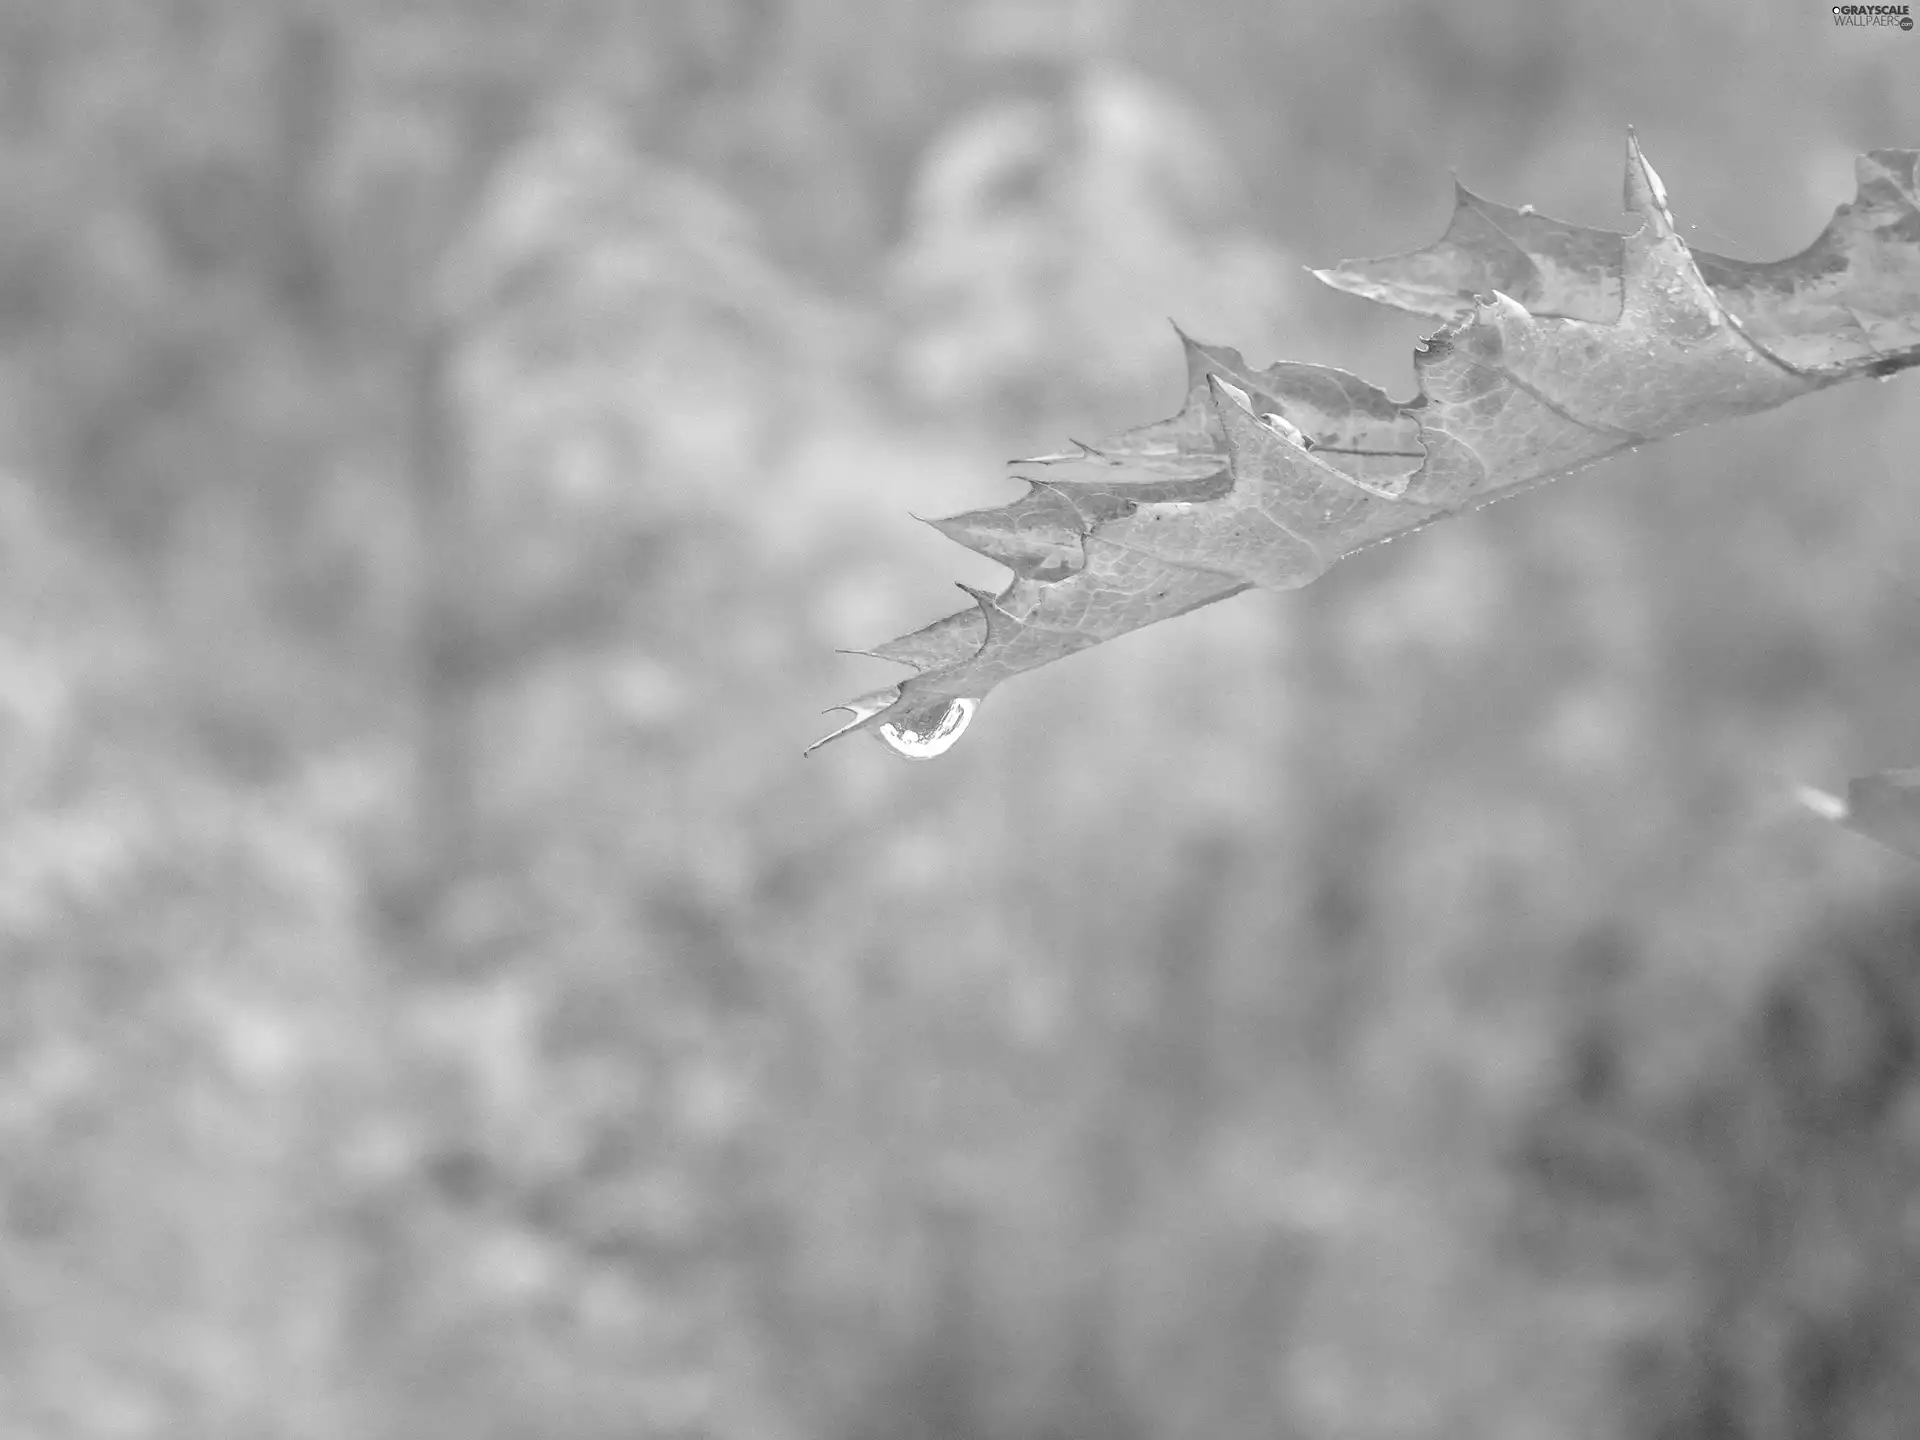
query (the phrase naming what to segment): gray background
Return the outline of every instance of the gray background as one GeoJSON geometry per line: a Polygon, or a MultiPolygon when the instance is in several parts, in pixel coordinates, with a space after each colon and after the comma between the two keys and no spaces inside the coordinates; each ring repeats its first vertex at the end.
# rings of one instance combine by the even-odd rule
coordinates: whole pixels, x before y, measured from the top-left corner
{"type": "Polygon", "coordinates": [[[1300,267],[1421,246],[1446,223],[1450,171],[1495,200],[1617,226],[1625,125],[1636,125],[1689,240],[1750,259],[1797,251],[1850,194],[1857,151],[1920,144],[1920,35],[1834,27],[1825,4],[1283,6],[1255,0],[412,0],[4,0],[0,26],[0,1425],[6,1437],[892,1440],[1904,1437],[1916,1410],[1914,871],[1793,808],[1785,787],[1920,759],[1920,518],[1913,497],[1917,380],[1856,385],[1661,445],[1347,563],[1297,595],[1246,595],[1018,679],[942,762],[912,766],[857,738],[800,761],[820,706],[892,679],[892,669],[836,654],[921,625],[999,572],[911,520],[1011,496],[1000,462],[1175,409],[1182,362],[1165,318],[1250,356],[1332,362],[1407,395],[1419,323],[1318,287],[1300,267]]]}

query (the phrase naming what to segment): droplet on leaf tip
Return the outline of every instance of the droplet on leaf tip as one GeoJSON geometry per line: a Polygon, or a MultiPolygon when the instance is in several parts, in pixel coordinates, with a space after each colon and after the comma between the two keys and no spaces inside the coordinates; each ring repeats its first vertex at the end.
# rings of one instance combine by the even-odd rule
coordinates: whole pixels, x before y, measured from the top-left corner
{"type": "Polygon", "coordinates": [[[1247,392],[1217,375],[1212,375],[1210,379],[1215,387],[1228,396],[1244,411],[1251,414],[1253,410],[1252,402],[1247,392]]]}
{"type": "Polygon", "coordinates": [[[1304,449],[1313,448],[1304,433],[1283,415],[1276,412],[1264,412],[1258,418],[1269,429],[1288,441],[1304,449]]]}
{"type": "Polygon", "coordinates": [[[1811,812],[1831,822],[1844,823],[1848,817],[1848,807],[1846,801],[1834,794],[1804,784],[1795,787],[1795,797],[1801,805],[1811,812]]]}
{"type": "Polygon", "coordinates": [[[889,722],[878,725],[876,732],[881,741],[898,754],[911,759],[932,759],[946,752],[963,734],[979,704],[976,698],[962,697],[950,701],[930,730],[924,732],[906,728],[889,722]]]}

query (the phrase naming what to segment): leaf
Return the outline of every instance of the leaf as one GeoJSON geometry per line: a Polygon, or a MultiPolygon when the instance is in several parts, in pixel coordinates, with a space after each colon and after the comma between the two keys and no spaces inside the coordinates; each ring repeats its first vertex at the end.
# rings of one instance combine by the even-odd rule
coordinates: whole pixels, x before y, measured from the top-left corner
{"type": "Polygon", "coordinates": [[[1313,272],[1336,288],[1448,321],[1414,355],[1420,393],[1404,404],[1340,369],[1290,361],[1255,370],[1235,351],[1180,336],[1189,366],[1186,404],[1174,416],[1071,451],[1025,459],[1027,493],[1007,505],[928,522],[1014,572],[998,596],[970,590],[972,606],[867,653],[913,666],[914,676],[843,706],[855,718],[829,738],[870,727],[903,755],[937,755],[953,744],[987,692],[1013,675],[1251,587],[1294,589],[1353,552],[1530,488],[1631,447],[1720,419],[1763,411],[1834,383],[1920,365],[1920,204],[1916,204],[1916,151],[1875,151],[1858,162],[1859,192],[1802,254],[1766,265],[1694,253],[1677,234],[1662,185],[1629,131],[1625,207],[1641,221],[1630,235],[1582,228],[1458,193],[1453,221],[1443,238],[1423,251],[1313,272]]]}
{"type": "MultiPolygon", "coordinates": [[[[1916,208],[1916,150],[1882,150],[1857,157],[1855,201],[1840,207],[1821,235],[1805,251],[1781,261],[1756,263],[1693,250],[1694,266],[1728,317],[1769,354],[1797,368],[1849,378],[1864,360],[1903,369],[1920,340],[1920,272],[1914,252],[1920,245],[1920,208],[1916,208]]],[[[1313,274],[1335,288],[1418,314],[1453,320],[1468,312],[1476,295],[1498,289],[1534,313],[1604,322],[1620,318],[1622,301],[1622,257],[1625,235],[1571,224],[1485,200],[1456,183],[1456,209],[1445,236],[1424,250],[1378,260],[1354,260],[1313,274]]],[[[1666,196],[1650,168],[1640,163],[1662,211],[1666,196]]],[[[1634,166],[1630,158],[1627,209],[1635,211],[1634,166]]]]}
{"type": "Polygon", "coordinates": [[[1817,814],[1912,859],[1920,860],[1920,768],[1884,771],[1850,780],[1845,799],[1806,786],[1798,792],[1801,802],[1817,814]]]}

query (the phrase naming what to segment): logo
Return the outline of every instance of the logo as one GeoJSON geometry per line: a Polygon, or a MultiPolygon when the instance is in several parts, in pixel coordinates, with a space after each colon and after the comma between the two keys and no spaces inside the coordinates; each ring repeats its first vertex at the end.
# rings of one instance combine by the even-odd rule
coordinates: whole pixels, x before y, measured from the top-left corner
{"type": "Polygon", "coordinates": [[[1836,26],[1885,27],[1896,27],[1904,31],[1910,31],[1915,27],[1909,4],[1848,4],[1832,6],[1833,21],[1836,26]]]}

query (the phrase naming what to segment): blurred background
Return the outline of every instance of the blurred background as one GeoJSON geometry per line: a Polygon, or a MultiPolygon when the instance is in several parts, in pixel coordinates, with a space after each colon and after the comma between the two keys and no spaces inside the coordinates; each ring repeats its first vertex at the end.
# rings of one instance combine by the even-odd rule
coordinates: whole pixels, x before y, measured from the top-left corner
{"type": "Polygon", "coordinates": [[[1345,564],[1302,593],[1242,596],[1034,673],[996,693],[947,759],[913,766],[858,738],[800,760],[826,704],[895,679],[894,668],[840,654],[924,624],[999,571],[910,519],[1006,499],[1003,460],[1172,412],[1184,374],[1168,319],[1252,358],[1331,362],[1407,395],[1419,323],[1315,286],[1301,266],[1415,248],[1441,233],[1458,176],[1494,199],[1617,228],[1625,125],[1635,123],[1694,244],[1749,259],[1795,252],[1852,193],[1856,152],[1920,143],[1920,36],[1832,26],[1827,4],[1285,6],[1224,0],[0,0],[0,1434],[25,1440],[610,1440],[1357,1440],[1907,1436],[1920,1401],[1920,877],[1900,859],[1794,811],[1784,787],[1920,760],[1920,380],[1855,385],[1669,443],[1345,564]]]}

